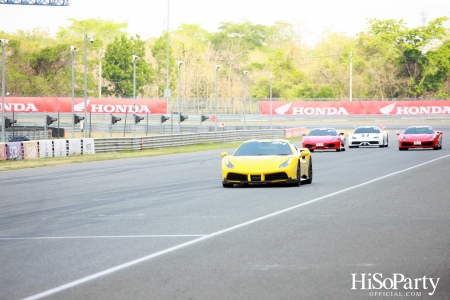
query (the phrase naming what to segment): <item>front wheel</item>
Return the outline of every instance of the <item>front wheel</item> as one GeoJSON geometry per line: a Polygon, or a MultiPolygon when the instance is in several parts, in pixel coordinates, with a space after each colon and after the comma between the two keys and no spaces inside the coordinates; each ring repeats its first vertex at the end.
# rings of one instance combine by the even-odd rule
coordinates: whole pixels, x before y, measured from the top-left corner
{"type": "Polygon", "coordinates": [[[300,186],[301,184],[301,174],[300,163],[297,168],[297,179],[295,183],[294,182],[294,186],[300,186]]]}
{"type": "Polygon", "coordinates": [[[310,158],[308,170],[308,179],[307,179],[303,181],[306,184],[311,184],[313,179],[313,172],[312,163],[312,159],[310,158]]]}

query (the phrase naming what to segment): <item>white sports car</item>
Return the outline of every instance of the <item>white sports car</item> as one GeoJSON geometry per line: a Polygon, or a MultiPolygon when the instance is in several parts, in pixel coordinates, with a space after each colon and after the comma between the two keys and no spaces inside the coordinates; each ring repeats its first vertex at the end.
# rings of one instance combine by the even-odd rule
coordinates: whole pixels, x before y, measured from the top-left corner
{"type": "Polygon", "coordinates": [[[379,146],[380,148],[384,147],[388,147],[388,133],[382,130],[377,126],[360,126],[362,127],[357,127],[353,133],[348,135],[347,139],[349,148],[357,148],[361,146],[379,146]]]}

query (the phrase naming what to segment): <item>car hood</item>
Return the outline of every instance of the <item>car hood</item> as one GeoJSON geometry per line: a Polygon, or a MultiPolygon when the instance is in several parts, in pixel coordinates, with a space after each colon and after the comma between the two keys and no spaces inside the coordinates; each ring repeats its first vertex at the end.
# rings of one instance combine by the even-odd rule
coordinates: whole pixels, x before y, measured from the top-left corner
{"type": "Polygon", "coordinates": [[[402,135],[406,140],[411,141],[418,141],[416,140],[423,141],[428,141],[435,135],[433,134],[402,134],[402,135]]]}
{"type": "Polygon", "coordinates": [[[305,136],[304,139],[305,143],[306,142],[316,142],[314,143],[321,142],[335,142],[339,140],[339,137],[335,136],[305,136]],[[306,138],[308,139],[305,140],[305,138],[306,138]]]}
{"type": "Polygon", "coordinates": [[[259,156],[227,156],[228,160],[233,164],[236,170],[244,170],[250,172],[267,172],[280,170],[283,170],[278,167],[294,155],[263,155],[259,156]]]}
{"type": "Polygon", "coordinates": [[[379,137],[383,135],[383,133],[355,133],[357,134],[352,134],[351,136],[358,139],[362,139],[373,138],[377,136],[379,137]]]}

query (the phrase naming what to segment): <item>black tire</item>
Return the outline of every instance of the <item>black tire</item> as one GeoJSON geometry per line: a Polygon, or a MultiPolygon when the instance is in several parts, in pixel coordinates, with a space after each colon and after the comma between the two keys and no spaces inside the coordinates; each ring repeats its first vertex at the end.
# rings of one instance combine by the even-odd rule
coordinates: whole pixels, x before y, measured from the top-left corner
{"type": "Polygon", "coordinates": [[[310,157],[309,167],[308,167],[309,169],[308,174],[309,172],[308,176],[309,175],[308,179],[304,180],[303,183],[306,184],[311,184],[313,179],[313,173],[312,162],[312,158],[310,157]]]}
{"type": "Polygon", "coordinates": [[[388,141],[389,142],[387,137],[385,148],[386,147],[387,149],[388,145],[388,141]]]}
{"type": "Polygon", "coordinates": [[[340,152],[341,150],[341,148],[337,148],[336,151],[336,152],[340,152]]]}
{"type": "Polygon", "coordinates": [[[298,187],[299,186],[301,185],[301,173],[300,164],[299,162],[297,169],[297,180],[293,185],[298,187]]]}
{"type": "Polygon", "coordinates": [[[399,146],[399,150],[402,151],[408,150],[408,148],[400,148],[399,146]]]}
{"type": "Polygon", "coordinates": [[[310,152],[314,152],[314,149],[309,149],[310,152]]]}
{"type": "Polygon", "coordinates": [[[228,184],[222,183],[223,187],[226,188],[231,188],[235,185],[233,184],[228,184]]]}

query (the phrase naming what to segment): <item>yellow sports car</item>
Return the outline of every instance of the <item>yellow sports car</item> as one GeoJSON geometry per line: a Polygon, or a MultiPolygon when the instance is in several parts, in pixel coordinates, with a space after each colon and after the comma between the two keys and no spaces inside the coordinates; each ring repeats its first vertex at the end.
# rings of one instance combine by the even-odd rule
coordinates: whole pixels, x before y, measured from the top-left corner
{"type": "Polygon", "coordinates": [[[306,148],[297,149],[294,145],[287,140],[278,139],[272,140],[250,140],[245,142],[238,147],[232,156],[225,152],[221,153],[222,158],[222,174],[221,178],[223,187],[232,187],[236,184],[263,183],[267,184],[274,183],[283,183],[292,184],[298,186],[304,183],[312,183],[313,173],[310,151],[306,148]]]}

